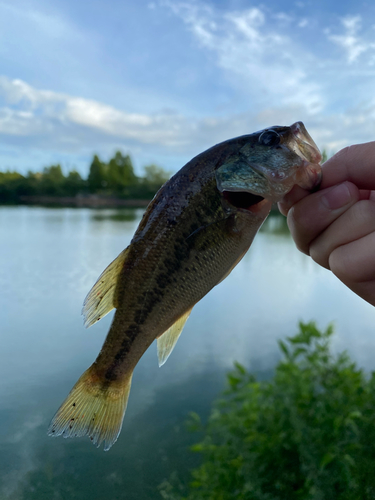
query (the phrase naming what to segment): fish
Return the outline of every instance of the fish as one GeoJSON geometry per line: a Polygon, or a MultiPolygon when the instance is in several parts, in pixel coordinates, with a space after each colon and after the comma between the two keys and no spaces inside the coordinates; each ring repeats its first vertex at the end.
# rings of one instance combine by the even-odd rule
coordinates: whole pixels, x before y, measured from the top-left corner
{"type": "Polygon", "coordinates": [[[87,435],[98,448],[102,443],[105,451],[109,450],[119,437],[128,400],[134,367],[156,338],[159,366],[163,365],[169,357],[193,308],[212,288],[224,280],[244,256],[274,203],[278,201],[296,185],[309,190],[317,189],[321,181],[321,154],[301,121],[289,126],[272,126],[261,131],[227,140],[208,149],[191,160],[164,184],[147,208],[130,244],[101,274],[84,301],[83,312],[86,327],[90,327],[115,308],[116,312],[101,350],[95,361],[80,377],[54,416],[48,429],[49,436],[79,437],[87,435]]]}

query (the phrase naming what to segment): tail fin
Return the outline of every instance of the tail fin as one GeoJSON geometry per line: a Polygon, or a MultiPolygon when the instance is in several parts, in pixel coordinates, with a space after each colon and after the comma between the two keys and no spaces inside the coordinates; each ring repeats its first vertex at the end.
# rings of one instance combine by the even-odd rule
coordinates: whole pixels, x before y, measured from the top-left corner
{"type": "Polygon", "coordinates": [[[87,435],[98,448],[104,440],[104,450],[107,451],[116,441],[121,430],[122,423],[127,405],[131,384],[132,374],[120,384],[118,381],[109,385],[103,385],[103,381],[94,374],[91,366],[79,379],[52,419],[48,429],[48,436],[79,437],[87,435]]]}

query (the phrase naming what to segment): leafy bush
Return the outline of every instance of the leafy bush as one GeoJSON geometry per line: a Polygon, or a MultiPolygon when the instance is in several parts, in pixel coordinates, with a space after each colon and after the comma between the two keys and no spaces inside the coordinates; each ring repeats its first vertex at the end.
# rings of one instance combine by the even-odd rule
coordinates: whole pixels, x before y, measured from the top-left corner
{"type": "MultiPolygon", "coordinates": [[[[273,378],[268,381],[259,381],[238,364],[233,372],[228,375],[229,389],[215,406],[205,430],[205,439],[193,448],[204,456],[202,466],[193,471],[193,481],[185,498],[189,500],[285,500],[366,500],[375,498],[375,374],[368,378],[344,353],[334,357],[330,352],[329,343],[333,330],[331,326],[321,333],[313,323],[301,324],[299,333],[285,342],[279,342],[283,357],[276,367],[273,378]]],[[[161,491],[164,498],[177,498],[170,486],[161,491]]]]}

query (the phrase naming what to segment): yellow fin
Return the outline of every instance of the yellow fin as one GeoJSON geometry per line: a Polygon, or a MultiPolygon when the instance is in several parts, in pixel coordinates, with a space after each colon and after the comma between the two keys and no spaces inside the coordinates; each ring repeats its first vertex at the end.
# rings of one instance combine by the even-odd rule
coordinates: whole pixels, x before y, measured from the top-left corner
{"type": "Polygon", "coordinates": [[[104,270],[86,297],[83,306],[82,313],[84,317],[84,323],[87,328],[94,324],[111,311],[111,310],[118,305],[115,302],[115,293],[118,277],[124,265],[129,247],[123,250],[114,261],[104,270]]]}
{"type": "Polygon", "coordinates": [[[132,374],[121,384],[117,382],[105,387],[101,380],[96,377],[91,366],[82,375],[56,413],[51,422],[48,431],[48,436],[79,437],[87,435],[98,448],[104,440],[104,450],[107,451],[116,441],[120,432],[126,408],[131,384],[132,374]]]}
{"type": "Polygon", "coordinates": [[[167,360],[174,348],[177,341],[188,318],[192,310],[192,307],[183,315],[166,331],[162,335],[157,338],[157,346],[159,367],[161,367],[167,360]]]}

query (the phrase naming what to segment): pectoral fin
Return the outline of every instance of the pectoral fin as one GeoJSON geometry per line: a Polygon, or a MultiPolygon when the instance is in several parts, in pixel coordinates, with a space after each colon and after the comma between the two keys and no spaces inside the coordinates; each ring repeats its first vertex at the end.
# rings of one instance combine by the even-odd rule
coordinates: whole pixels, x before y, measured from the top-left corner
{"type": "Polygon", "coordinates": [[[129,247],[127,247],[103,272],[98,279],[86,297],[83,306],[82,313],[84,317],[84,323],[87,328],[94,324],[107,314],[114,308],[117,307],[115,293],[118,277],[124,265],[129,247]]]}
{"type": "Polygon", "coordinates": [[[157,346],[159,367],[161,367],[167,360],[174,348],[178,339],[187,320],[192,310],[192,307],[183,315],[166,331],[162,335],[157,338],[157,346]]]}

